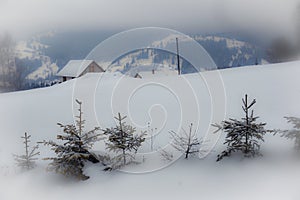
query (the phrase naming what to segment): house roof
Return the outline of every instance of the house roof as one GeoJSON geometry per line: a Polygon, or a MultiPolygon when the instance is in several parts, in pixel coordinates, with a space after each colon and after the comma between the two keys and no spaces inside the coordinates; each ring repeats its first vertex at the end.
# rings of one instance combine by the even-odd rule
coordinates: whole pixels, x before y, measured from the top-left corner
{"type": "Polygon", "coordinates": [[[175,76],[179,73],[175,70],[156,70],[155,72],[154,70],[154,75],[152,71],[140,71],[135,74],[134,77],[137,78],[136,76],[138,76],[140,78],[149,78],[153,77],[170,76],[175,76]]]}
{"type": "MultiPolygon", "coordinates": [[[[94,62],[93,60],[70,60],[57,74],[57,76],[75,77],[79,77],[90,64],[94,62]]],[[[96,64],[98,65],[97,62],[96,64]]]]}
{"type": "Polygon", "coordinates": [[[142,76],[138,73],[137,72],[134,76],[134,78],[142,78],[142,76]]]}

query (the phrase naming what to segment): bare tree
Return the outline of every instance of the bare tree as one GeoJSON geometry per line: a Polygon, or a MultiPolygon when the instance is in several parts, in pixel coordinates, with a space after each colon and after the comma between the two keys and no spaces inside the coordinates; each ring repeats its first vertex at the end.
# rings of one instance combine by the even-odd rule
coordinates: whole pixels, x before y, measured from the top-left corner
{"type": "Polygon", "coordinates": [[[173,131],[170,131],[170,133],[173,139],[173,143],[171,145],[177,150],[185,154],[185,158],[188,159],[189,155],[193,155],[194,154],[199,153],[199,148],[203,141],[198,139],[196,133],[196,131],[193,131],[192,128],[193,124],[191,122],[191,125],[189,127],[189,132],[186,132],[183,128],[182,130],[183,134],[179,134],[173,131]]]}
{"type": "Polygon", "coordinates": [[[12,72],[15,71],[14,66],[15,45],[15,44],[12,38],[12,37],[9,33],[5,33],[1,35],[0,36],[0,66],[1,84],[3,88],[4,86],[4,89],[7,89],[7,87],[11,87],[10,77],[12,72]]]}
{"type": "Polygon", "coordinates": [[[13,89],[19,91],[17,90],[22,90],[24,88],[26,76],[26,73],[24,61],[20,59],[16,59],[15,57],[15,61],[14,64],[15,70],[12,72],[11,73],[9,79],[13,89]]]}
{"type": "Polygon", "coordinates": [[[23,61],[19,59],[17,59],[16,54],[15,42],[13,38],[9,33],[5,33],[5,34],[0,35],[0,86],[4,87],[2,89],[6,91],[17,90],[21,90],[23,87],[25,79],[25,65],[23,61]]]}

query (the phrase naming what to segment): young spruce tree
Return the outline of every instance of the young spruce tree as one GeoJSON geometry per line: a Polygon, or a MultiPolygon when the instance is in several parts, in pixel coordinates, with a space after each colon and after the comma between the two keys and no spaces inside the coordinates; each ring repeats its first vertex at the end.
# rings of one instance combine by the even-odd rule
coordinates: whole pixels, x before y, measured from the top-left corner
{"type": "Polygon", "coordinates": [[[38,158],[35,157],[38,155],[40,155],[40,152],[37,151],[38,147],[38,145],[32,147],[30,151],[30,147],[29,146],[31,135],[27,135],[26,131],[24,135],[24,136],[20,137],[25,140],[24,141],[25,148],[25,154],[23,155],[14,155],[16,161],[18,166],[24,169],[28,169],[27,170],[31,169],[35,167],[35,162],[38,158]]]}
{"type": "Polygon", "coordinates": [[[117,154],[116,156],[112,158],[110,163],[109,166],[104,169],[105,171],[110,170],[118,169],[130,163],[134,160],[134,156],[137,152],[139,148],[145,140],[145,131],[140,134],[136,134],[136,129],[130,125],[127,125],[124,120],[125,120],[126,116],[122,117],[120,113],[118,113],[118,117],[114,117],[118,122],[119,123],[115,126],[117,127],[108,128],[104,131],[104,135],[108,135],[108,142],[106,143],[107,147],[106,147],[108,150],[113,152],[117,154]]]}
{"type": "Polygon", "coordinates": [[[273,130],[266,130],[265,127],[266,123],[255,123],[259,117],[255,117],[253,111],[251,109],[256,102],[255,98],[249,104],[247,93],[244,99],[242,99],[243,105],[242,107],[245,114],[245,116],[240,120],[235,119],[231,119],[224,121],[220,124],[212,124],[219,129],[214,132],[222,130],[227,134],[225,140],[224,144],[227,144],[227,149],[222,152],[222,153],[218,155],[217,160],[218,162],[225,157],[229,157],[233,152],[239,152],[243,153],[245,157],[250,157],[261,156],[260,149],[260,142],[264,142],[264,135],[268,132],[273,132],[273,130]]]}
{"type": "Polygon", "coordinates": [[[101,134],[96,134],[100,129],[99,127],[95,127],[94,129],[87,132],[84,131],[84,125],[85,121],[82,117],[83,113],[81,108],[82,102],[76,100],[76,102],[79,106],[79,115],[77,116],[76,125],[65,125],[58,123],[59,126],[63,129],[64,135],[57,135],[57,139],[62,141],[62,143],[57,143],[53,141],[43,141],[44,145],[51,146],[51,150],[52,150],[58,155],[55,157],[51,157],[43,159],[52,161],[48,166],[48,170],[58,173],[62,174],[67,177],[72,177],[81,180],[85,180],[89,178],[89,177],[83,174],[83,169],[85,162],[89,161],[93,163],[99,162],[98,158],[92,153],[90,151],[95,142],[101,140],[101,134]]]}

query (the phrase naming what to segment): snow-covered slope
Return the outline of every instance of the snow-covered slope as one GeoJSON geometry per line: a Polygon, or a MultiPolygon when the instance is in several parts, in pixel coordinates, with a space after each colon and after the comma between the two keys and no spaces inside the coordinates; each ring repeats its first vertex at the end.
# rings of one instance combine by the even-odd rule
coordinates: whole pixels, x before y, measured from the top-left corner
{"type": "MultiPolygon", "coordinates": [[[[238,40],[225,37],[217,36],[206,36],[196,35],[191,37],[206,49],[216,64],[219,69],[235,67],[249,65],[253,65],[262,63],[267,64],[267,60],[263,58],[266,57],[263,49],[250,43],[238,40]]],[[[152,63],[156,63],[163,64],[167,66],[172,70],[176,70],[177,66],[177,60],[176,55],[160,50],[158,50],[168,46],[174,44],[174,35],[165,38],[161,40],[154,42],[153,45],[156,49],[148,49],[138,50],[127,54],[122,57],[118,58],[112,66],[112,70],[117,70],[125,72],[128,68],[133,69],[140,65],[152,63]]],[[[185,66],[182,70],[183,74],[195,72],[194,67],[184,58],[180,59],[181,66],[185,66]]],[[[180,45],[190,42],[190,39],[182,36],[182,35],[175,36],[180,40],[180,45]]]]}
{"type": "MultiPolygon", "coordinates": [[[[149,79],[136,79],[115,74],[88,74],[80,78],[47,88],[0,95],[1,124],[0,129],[1,136],[0,145],[0,199],[73,199],[155,199],[185,199],[189,197],[195,199],[262,199],[300,199],[297,183],[300,177],[299,170],[300,162],[292,157],[293,153],[292,142],[288,141],[277,136],[267,136],[262,148],[264,158],[242,160],[238,157],[215,163],[216,156],[223,148],[223,137],[212,133],[214,129],[209,128],[211,123],[217,122],[224,117],[242,118],[241,99],[247,92],[250,98],[256,98],[255,113],[260,116],[260,120],[268,123],[266,128],[289,128],[282,116],[300,116],[300,81],[298,77],[300,73],[299,62],[281,64],[239,68],[178,76],[156,77],[149,79]],[[54,139],[61,130],[56,126],[57,122],[70,123],[74,120],[73,116],[76,112],[76,105],[72,105],[75,98],[83,101],[84,116],[87,120],[86,129],[96,126],[109,127],[114,124],[113,117],[117,112],[128,115],[130,122],[137,126],[139,130],[147,130],[147,123],[151,121],[151,127],[156,128],[160,131],[155,140],[155,149],[169,145],[169,139],[168,131],[187,127],[192,122],[198,126],[198,135],[205,138],[209,138],[208,145],[217,144],[205,158],[187,160],[179,159],[171,165],[150,154],[148,141],[144,146],[140,153],[144,153],[144,162],[137,166],[130,166],[124,170],[131,172],[140,172],[136,174],[120,172],[106,173],[101,171],[101,165],[87,165],[85,172],[92,177],[86,182],[70,183],[58,176],[44,171],[46,161],[39,161],[37,169],[29,172],[21,173],[13,167],[12,153],[18,153],[22,151],[21,135],[26,131],[33,136],[32,141],[40,141],[44,139],[54,139]]],[[[50,154],[49,150],[45,147],[41,147],[42,157],[50,154]]],[[[100,142],[94,149],[104,151],[103,147],[100,142]]]]}
{"type": "Polygon", "coordinates": [[[247,65],[264,64],[268,63],[266,53],[266,47],[260,47],[251,43],[230,38],[222,36],[196,36],[192,37],[203,46],[210,54],[220,69],[223,68],[243,66],[247,65]]]}
{"type": "MultiPolygon", "coordinates": [[[[23,75],[27,78],[23,86],[26,90],[32,84],[34,85],[43,82],[49,83],[53,80],[57,79],[56,74],[70,59],[84,59],[96,45],[113,34],[111,33],[102,38],[103,32],[101,31],[80,33],[72,32],[59,33],[59,32],[51,31],[36,35],[25,41],[18,41],[16,47],[16,56],[18,61],[26,69],[23,75]]],[[[205,36],[201,35],[193,35],[192,37],[206,49],[220,69],[222,68],[235,67],[249,65],[253,65],[256,63],[267,63],[266,47],[259,47],[248,42],[238,40],[233,37],[212,35],[205,36]]],[[[177,67],[176,55],[171,54],[157,49],[153,51],[142,49],[127,55],[115,63],[114,70],[125,71],[129,68],[133,68],[141,64],[153,63],[162,64],[173,70],[177,67]]],[[[183,74],[195,72],[195,69],[185,59],[180,60],[182,66],[186,66],[182,70],[183,74]]],[[[167,37],[160,41],[154,42],[154,46],[158,48],[170,44],[174,38],[167,37]]],[[[186,38],[178,36],[181,43],[186,42],[186,38]]]]}
{"type": "Polygon", "coordinates": [[[46,80],[48,78],[52,79],[56,74],[58,72],[59,68],[56,63],[52,63],[51,58],[44,53],[45,49],[49,48],[49,45],[46,45],[41,42],[41,38],[46,38],[53,37],[55,33],[50,31],[44,34],[37,35],[31,38],[30,40],[26,41],[19,41],[16,46],[16,58],[20,60],[23,64],[24,68],[29,65],[29,69],[32,70],[28,72],[26,71],[24,72],[26,76],[26,81],[29,82],[33,82],[42,80],[46,80]]]}

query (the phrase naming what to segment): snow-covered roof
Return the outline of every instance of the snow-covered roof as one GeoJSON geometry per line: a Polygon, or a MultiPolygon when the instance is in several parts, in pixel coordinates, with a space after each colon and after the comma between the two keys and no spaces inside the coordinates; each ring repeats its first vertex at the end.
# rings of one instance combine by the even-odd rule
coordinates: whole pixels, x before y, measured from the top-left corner
{"type": "MultiPolygon", "coordinates": [[[[57,74],[57,76],[75,77],[79,77],[84,71],[88,66],[94,62],[93,60],[70,60],[57,74]]],[[[97,63],[96,64],[100,67],[97,63]]]]}
{"type": "Polygon", "coordinates": [[[160,77],[163,76],[174,76],[178,75],[178,72],[174,70],[162,71],[164,70],[155,70],[154,73],[154,75],[152,71],[140,71],[133,75],[139,74],[141,77],[142,78],[160,77]]]}

